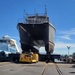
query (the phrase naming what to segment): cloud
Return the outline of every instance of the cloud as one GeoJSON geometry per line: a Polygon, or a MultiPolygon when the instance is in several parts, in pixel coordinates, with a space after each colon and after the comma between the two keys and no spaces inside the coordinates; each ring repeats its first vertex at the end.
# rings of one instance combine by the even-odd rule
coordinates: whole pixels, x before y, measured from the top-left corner
{"type": "MultiPolygon", "coordinates": [[[[53,53],[55,54],[59,54],[63,55],[68,54],[68,50],[67,46],[70,46],[70,52],[69,50],[70,54],[73,54],[75,51],[75,43],[71,43],[59,42],[55,42],[55,45],[53,53]]],[[[42,47],[39,49],[39,53],[41,53],[45,54],[46,53],[45,48],[46,47],[42,47]]]]}
{"type": "Polygon", "coordinates": [[[72,29],[60,31],[58,31],[58,34],[70,35],[68,36],[72,35],[75,35],[75,28],[72,28],[72,29]]]}
{"type": "Polygon", "coordinates": [[[62,42],[58,42],[56,43],[55,44],[55,48],[67,48],[67,46],[72,46],[70,47],[75,48],[75,43],[66,43],[62,42]]]}
{"type": "Polygon", "coordinates": [[[41,47],[39,50],[39,54],[40,53],[46,54],[45,47],[41,47]]]}
{"type": "Polygon", "coordinates": [[[72,40],[70,36],[68,35],[63,35],[61,36],[57,36],[60,38],[68,40],[72,40]]]}
{"type": "Polygon", "coordinates": [[[75,43],[70,43],[60,42],[56,42],[55,45],[54,50],[54,54],[64,54],[62,55],[67,54],[68,54],[68,50],[67,46],[70,47],[70,52],[69,50],[70,54],[73,54],[75,51],[75,43]]]}
{"type": "Polygon", "coordinates": [[[71,36],[75,35],[75,28],[70,28],[72,29],[66,30],[60,31],[62,30],[58,31],[57,32],[57,38],[59,38],[67,40],[72,40],[71,36]]]}
{"type": "Polygon", "coordinates": [[[75,33],[75,28],[72,28],[68,30],[58,30],[60,31],[57,30],[55,38],[55,42],[53,43],[55,43],[54,52],[56,54],[68,54],[68,50],[67,46],[71,46],[70,49],[70,54],[74,53],[75,51],[75,39],[74,41],[75,33]]]}

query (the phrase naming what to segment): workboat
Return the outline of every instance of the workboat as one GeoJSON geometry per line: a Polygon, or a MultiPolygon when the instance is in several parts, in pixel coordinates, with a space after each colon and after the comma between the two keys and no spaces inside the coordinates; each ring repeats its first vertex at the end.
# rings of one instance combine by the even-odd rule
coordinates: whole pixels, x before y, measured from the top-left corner
{"type": "Polygon", "coordinates": [[[31,14],[26,14],[26,16],[24,18],[24,22],[19,22],[17,26],[19,32],[20,40],[22,51],[22,53],[30,51],[35,52],[38,50],[34,47],[36,47],[40,48],[41,47],[45,47],[45,50],[48,56],[49,55],[52,53],[53,53],[54,47],[54,40],[55,28],[51,23],[49,20],[49,16],[48,18],[46,10],[44,14],[37,14],[39,13],[31,14]]]}

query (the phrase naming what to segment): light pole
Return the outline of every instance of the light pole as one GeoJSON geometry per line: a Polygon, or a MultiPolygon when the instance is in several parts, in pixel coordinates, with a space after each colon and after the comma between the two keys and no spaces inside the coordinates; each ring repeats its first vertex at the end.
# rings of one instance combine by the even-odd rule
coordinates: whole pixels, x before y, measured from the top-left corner
{"type": "Polygon", "coordinates": [[[68,58],[69,56],[69,51],[71,46],[67,46],[68,50],[68,58]]]}

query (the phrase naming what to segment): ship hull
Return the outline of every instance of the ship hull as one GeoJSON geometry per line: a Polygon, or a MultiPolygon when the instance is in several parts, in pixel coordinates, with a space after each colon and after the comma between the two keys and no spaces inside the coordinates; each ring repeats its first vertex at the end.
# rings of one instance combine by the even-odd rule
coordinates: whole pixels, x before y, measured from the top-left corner
{"type": "Polygon", "coordinates": [[[28,51],[31,49],[32,50],[34,50],[34,46],[40,47],[43,46],[45,47],[46,52],[48,52],[52,53],[54,49],[54,38],[55,28],[51,25],[49,23],[37,24],[28,24],[18,23],[18,28],[20,37],[20,41],[23,52],[28,51]]]}

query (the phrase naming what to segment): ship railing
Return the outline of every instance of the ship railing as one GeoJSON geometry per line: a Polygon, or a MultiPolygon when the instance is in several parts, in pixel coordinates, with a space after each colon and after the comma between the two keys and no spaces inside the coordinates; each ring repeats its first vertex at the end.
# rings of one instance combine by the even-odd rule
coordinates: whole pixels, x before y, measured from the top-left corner
{"type": "Polygon", "coordinates": [[[40,19],[42,20],[38,19],[39,20],[34,19],[30,20],[32,19],[28,20],[26,20],[22,18],[20,19],[18,19],[18,23],[22,23],[26,24],[24,23],[29,24],[37,24],[42,23],[40,24],[45,23],[47,23],[49,21],[45,19],[44,20],[40,19]]]}
{"type": "Polygon", "coordinates": [[[34,16],[47,16],[47,15],[43,13],[40,13],[28,14],[26,12],[25,17],[34,16]]]}
{"type": "Polygon", "coordinates": [[[47,16],[47,15],[40,13],[42,14],[36,14],[38,13],[34,14],[27,14],[22,18],[18,19],[18,23],[28,23],[32,24],[35,23],[33,24],[38,23],[42,23],[49,22],[47,16]],[[38,16],[43,16],[47,18],[38,18],[38,16]],[[29,17],[32,16],[36,16],[32,18],[29,17]]]}
{"type": "Polygon", "coordinates": [[[30,18],[26,19],[26,21],[27,25],[28,23],[33,24],[45,23],[49,21],[45,18],[46,19],[36,18],[30,18]]]}

